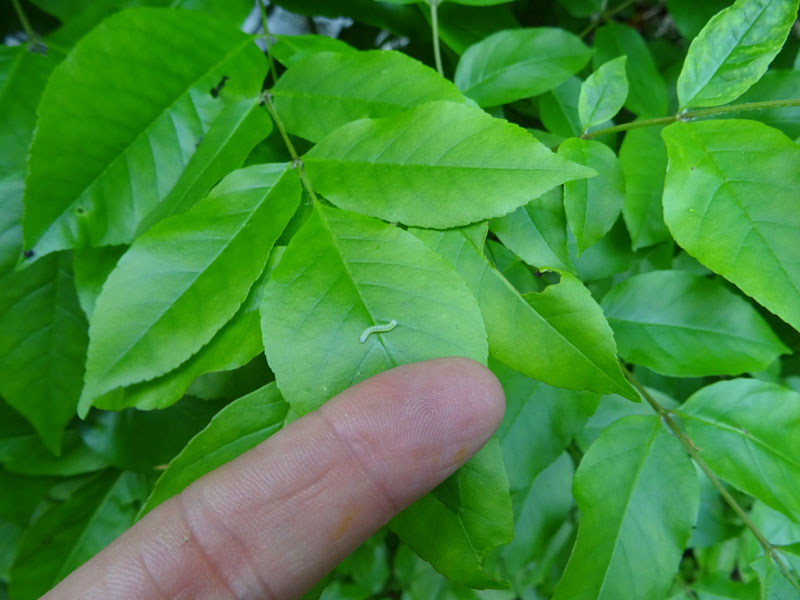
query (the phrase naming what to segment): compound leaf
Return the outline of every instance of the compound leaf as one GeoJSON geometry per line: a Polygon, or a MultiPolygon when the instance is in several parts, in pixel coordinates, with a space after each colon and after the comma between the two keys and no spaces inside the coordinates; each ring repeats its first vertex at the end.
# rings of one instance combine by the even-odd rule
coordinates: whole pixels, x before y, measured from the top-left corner
{"type": "Polygon", "coordinates": [[[660,374],[677,377],[694,377],[714,375],[737,375],[745,372],[763,370],[781,354],[791,352],[771,330],[766,322],[748,302],[716,282],[685,271],[654,271],[632,277],[612,288],[605,296],[601,304],[613,330],[620,355],[627,361],[643,365],[660,374]]]}
{"type": "Polygon", "coordinates": [[[584,455],[574,478],[573,491],[581,512],[577,541],[565,571],[555,591],[554,600],[665,598],[694,524],[699,505],[699,482],[694,468],[677,439],[662,426],[659,416],[626,416],[606,428],[584,455]]]}
{"type": "Polygon", "coordinates": [[[34,250],[34,258],[62,248],[129,243],[143,219],[170,193],[195,150],[198,139],[205,134],[227,98],[257,97],[267,68],[264,59],[249,37],[199,12],[152,8],[135,8],[112,15],[83,38],[50,77],[39,107],[39,119],[29,158],[30,171],[25,192],[26,211],[23,225],[26,248],[34,250]]]}
{"type": "Polygon", "coordinates": [[[240,307],[254,282],[262,272],[272,246],[299,205],[300,185],[297,176],[284,164],[252,166],[233,172],[188,212],[164,220],[137,239],[108,278],[98,299],[91,323],[86,379],[79,410],[85,414],[95,398],[114,389],[160,376],[181,364],[203,347],[240,307]]]}
{"type": "Polygon", "coordinates": [[[416,226],[441,228],[458,226],[506,214],[565,181],[591,176],[595,171],[571,163],[555,155],[519,126],[492,117],[474,106],[438,101],[416,107],[398,116],[376,120],[365,119],[344,125],[326,137],[305,156],[304,163],[315,189],[340,208],[353,210],[389,221],[416,226]]]}
{"type": "Polygon", "coordinates": [[[799,1],[795,0],[739,0],[712,17],[697,37],[692,41],[677,83],[678,98],[681,108],[718,106],[734,100],[760,79],[782,47],[797,16],[799,1]]]}
{"type": "Polygon", "coordinates": [[[487,259],[469,232],[481,226],[448,231],[412,230],[415,234],[452,263],[465,280],[478,301],[487,330],[491,355],[504,364],[523,374],[554,386],[603,393],[616,392],[636,402],[640,399],[622,375],[616,358],[616,351],[611,330],[590,293],[575,276],[560,271],[561,282],[546,287],[543,292],[521,295],[497,270],[487,259]]]}
{"type": "Polygon", "coordinates": [[[207,473],[228,462],[259,444],[281,428],[289,408],[277,390],[276,383],[270,383],[232,402],[215,415],[204,429],[197,433],[171,462],[159,479],[141,511],[140,517],[162,502],[179,493],[189,485],[207,473]]]}
{"type": "Polygon", "coordinates": [[[263,337],[266,355],[282,395],[299,415],[312,411],[329,398],[357,382],[395,366],[442,356],[465,356],[485,364],[487,357],[486,333],[477,304],[461,279],[448,263],[412,235],[400,229],[356,213],[317,205],[301,230],[292,238],[281,260],[266,284],[261,307],[263,337]]]}
{"type": "Polygon", "coordinates": [[[375,50],[363,52],[318,53],[299,60],[287,69],[273,89],[274,104],[288,132],[316,142],[345,123],[363,118],[377,118],[397,115],[414,106],[437,100],[463,102],[464,98],[454,85],[441,77],[431,68],[400,52],[375,50]]]}
{"type": "Polygon", "coordinates": [[[557,87],[585,66],[592,56],[592,52],[576,35],[559,28],[526,28],[500,31],[469,47],[463,54],[458,64],[454,78],[457,87],[481,106],[496,106],[538,95],[557,87]]]}
{"type": "Polygon", "coordinates": [[[780,132],[758,122],[741,120],[716,120],[691,123],[675,123],[664,129],[662,135],[668,149],[669,163],[663,199],[665,221],[677,243],[708,268],[724,276],[765,307],[796,328],[800,329],[800,223],[797,199],[800,194],[800,147],[780,132]]]}
{"type": "Polygon", "coordinates": [[[703,458],[718,475],[739,489],[757,498],[796,521],[800,521],[800,492],[797,485],[800,476],[800,437],[782,433],[796,431],[800,424],[800,394],[776,384],[752,379],[737,379],[719,382],[701,389],[688,399],[678,411],[693,442],[703,458]]]}

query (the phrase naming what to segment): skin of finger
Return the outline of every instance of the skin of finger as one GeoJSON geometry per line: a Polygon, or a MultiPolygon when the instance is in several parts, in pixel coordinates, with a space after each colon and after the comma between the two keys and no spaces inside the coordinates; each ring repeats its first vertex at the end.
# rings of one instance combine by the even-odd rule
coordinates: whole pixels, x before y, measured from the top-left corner
{"type": "Polygon", "coordinates": [[[86,565],[80,568],[44,597],[50,600],[65,598],[295,598],[300,596],[389,519],[445,479],[482,447],[499,425],[504,411],[503,389],[488,369],[468,359],[446,358],[394,368],[354,386],[327,402],[320,410],[299,419],[257,447],[192,484],[183,493],[158,507],[86,565]]]}

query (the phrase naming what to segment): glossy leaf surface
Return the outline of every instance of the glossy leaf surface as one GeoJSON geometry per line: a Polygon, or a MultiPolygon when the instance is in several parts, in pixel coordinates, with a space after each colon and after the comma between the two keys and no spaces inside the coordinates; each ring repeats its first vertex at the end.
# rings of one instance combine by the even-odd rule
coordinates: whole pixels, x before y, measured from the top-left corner
{"type": "Polygon", "coordinates": [[[796,521],[800,521],[800,492],[796,483],[800,477],[800,437],[792,435],[774,435],[777,431],[790,432],[800,427],[800,394],[778,385],[751,379],[738,379],[716,383],[702,389],[692,396],[678,411],[690,437],[697,446],[703,458],[719,476],[743,491],[757,498],[796,521]]]}
{"type": "Polygon", "coordinates": [[[266,64],[249,38],[199,13],[162,9],[140,8],[114,14],[82,39],[50,78],[39,108],[39,121],[29,160],[30,172],[25,193],[26,211],[24,225],[26,248],[33,249],[36,257],[63,248],[130,242],[141,220],[157,206],[176,184],[198,141],[222,109],[225,98],[257,97],[266,64]],[[228,78],[216,97],[211,92],[224,78],[228,78]],[[99,85],[106,92],[96,94],[99,85]]]}
{"type": "Polygon", "coordinates": [[[399,52],[393,51],[366,51],[368,52],[316,53],[296,62],[282,75],[272,91],[276,108],[288,132],[313,141],[318,141],[341,125],[363,118],[377,118],[397,115],[414,106],[437,100],[463,102],[463,97],[456,87],[429,67],[399,52]]]}
{"type": "Polygon", "coordinates": [[[513,536],[513,518],[511,501],[499,443],[494,438],[469,461],[440,486],[394,518],[389,525],[402,541],[453,581],[479,588],[504,588],[506,584],[484,570],[483,561],[487,553],[499,546],[510,542],[513,536]],[[454,504],[441,499],[446,492],[436,493],[446,487],[458,489],[458,503],[454,504]]]}
{"type": "Polygon", "coordinates": [[[486,334],[478,306],[461,279],[448,263],[408,232],[362,215],[317,205],[303,228],[295,235],[266,285],[261,310],[261,323],[266,355],[282,394],[300,416],[319,407],[324,401],[353,384],[392,367],[435,357],[464,356],[485,363],[487,359],[486,334]]]}
{"type": "Polygon", "coordinates": [[[114,389],[159,376],[178,366],[203,347],[234,314],[245,299],[251,286],[263,270],[271,247],[297,208],[300,196],[300,185],[296,175],[281,164],[248,167],[232,173],[188,213],[165,220],[139,238],[122,258],[104,286],[92,318],[86,380],[80,409],[85,412],[94,398],[114,389]],[[124,322],[117,318],[121,309],[128,315],[124,322]]]}
{"type": "Polygon", "coordinates": [[[678,80],[678,97],[681,109],[695,107],[718,106],[736,99],[760,78],[782,47],[791,27],[797,18],[799,0],[738,0],[734,4],[716,14],[692,42],[678,80]]]}
{"type": "Polygon", "coordinates": [[[795,209],[800,187],[800,147],[778,131],[756,122],[740,120],[720,120],[694,123],[675,123],[664,129],[662,136],[666,143],[670,161],[663,199],[665,220],[677,243],[707,267],[724,276],[753,298],[796,328],[800,330],[800,248],[797,243],[800,235],[800,213],[795,209]]]}
{"type": "Polygon", "coordinates": [[[625,66],[628,57],[624,55],[607,62],[598,68],[582,85],[579,98],[578,109],[582,127],[585,131],[614,117],[622,107],[628,95],[629,87],[625,66]]]}
{"type": "Polygon", "coordinates": [[[506,214],[564,181],[590,176],[593,171],[568,162],[553,154],[520,127],[492,117],[475,107],[447,102],[433,102],[415,108],[396,117],[353,122],[340,128],[325,138],[307,154],[304,160],[308,174],[316,191],[341,208],[357,211],[392,222],[425,227],[452,227],[506,214]]]}
{"type": "Polygon", "coordinates": [[[623,174],[617,157],[613,151],[605,145],[596,141],[570,137],[559,146],[558,153],[561,157],[593,169],[598,175],[591,178],[567,182],[564,187],[564,205],[568,223],[577,241],[579,254],[602,238],[611,228],[617,220],[623,205],[625,194],[625,184],[623,174]]]}
{"type": "Polygon", "coordinates": [[[451,262],[465,280],[478,301],[488,333],[490,353],[499,361],[525,375],[555,386],[603,393],[617,392],[637,402],[638,397],[625,380],[616,361],[616,350],[610,328],[602,315],[602,311],[579,280],[565,272],[560,273],[561,283],[548,286],[543,292],[521,295],[491,264],[482,253],[482,236],[475,239],[476,226],[450,231],[414,230],[415,234],[451,262]]]}
{"type": "Polygon", "coordinates": [[[694,467],[678,441],[662,426],[659,418],[654,415],[626,417],[608,427],[585,454],[575,475],[573,491],[581,512],[578,537],[569,562],[555,593],[554,600],[661,598],[666,595],[693,525],[699,502],[699,486],[694,467]]]}
{"type": "Polygon", "coordinates": [[[170,463],[159,479],[141,511],[141,516],[162,502],[179,493],[197,479],[254,447],[280,429],[284,421],[288,408],[278,392],[275,384],[271,383],[232,402],[212,418],[208,425],[193,437],[183,449],[170,463]]]}
{"type": "Polygon", "coordinates": [[[613,330],[620,355],[627,361],[646,366],[658,373],[678,377],[693,377],[711,375],[737,375],[745,372],[763,370],[781,354],[791,352],[775,335],[766,322],[747,301],[724,288],[720,283],[683,271],[655,271],[632,277],[612,288],[604,298],[601,304],[613,330]]]}
{"type": "Polygon", "coordinates": [[[454,80],[458,88],[481,106],[493,106],[508,103],[537,95],[557,87],[583,67],[591,57],[591,50],[583,44],[578,37],[562,29],[550,28],[532,28],[501,31],[489,36],[466,50],[459,61],[454,80]]]}

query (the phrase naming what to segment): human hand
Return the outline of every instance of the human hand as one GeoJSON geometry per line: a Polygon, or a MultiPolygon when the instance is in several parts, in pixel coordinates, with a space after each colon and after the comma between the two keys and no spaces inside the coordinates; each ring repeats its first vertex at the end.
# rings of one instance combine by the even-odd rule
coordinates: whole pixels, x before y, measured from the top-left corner
{"type": "Polygon", "coordinates": [[[299,597],[392,517],[444,480],[481,448],[500,424],[504,410],[504,394],[496,378],[484,367],[468,359],[446,358],[394,368],[345,390],[317,411],[297,420],[249,452],[198,480],[182,493],[159,506],[98,555],[73,573],[43,598],[51,600],[64,599],[235,598],[289,599],[299,597]]]}

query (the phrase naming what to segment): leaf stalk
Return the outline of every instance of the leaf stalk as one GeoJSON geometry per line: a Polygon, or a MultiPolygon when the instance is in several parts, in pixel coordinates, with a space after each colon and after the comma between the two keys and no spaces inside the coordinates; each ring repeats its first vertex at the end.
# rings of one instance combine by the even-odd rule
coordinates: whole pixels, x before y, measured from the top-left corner
{"type": "Polygon", "coordinates": [[[701,118],[719,116],[732,113],[792,107],[800,107],[800,99],[785,99],[766,101],[754,102],[710,108],[700,109],[693,111],[683,111],[676,114],[663,117],[634,121],[597,130],[581,135],[581,139],[591,139],[599,136],[621,132],[633,129],[672,123],[678,121],[690,121],[701,118]]]}
{"type": "Polygon", "coordinates": [[[261,21],[267,52],[266,51],[270,71],[273,81],[273,85],[277,83],[278,77],[274,60],[271,53],[270,40],[271,35],[269,30],[266,9],[264,4],[264,0],[257,0],[259,5],[261,21]]]}
{"type": "Polygon", "coordinates": [[[445,78],[442,62],[439,36],[438,13],[438,6],[441,0],[428,0],[431,13],[431,23],[433,47],[435,64],[438,74],[445,78]]]}
{"type": "Polygon", "coordinates": [[[606,11],[595,16],[592,21],[578,36],[582,39],[587,36],[602,23],[608,20],[618,13],[632,5],[637,1],[635,0],[628,0],[611,9],[606,11]]]}
{"type": "Polygon", "coordinates": [[[777,548],[769,541],[752,521],[741,506],[725,487],[711,468],[700,455],[697,447],[672,418],[670,412],[663,407],[635,377],[631,371],[620,361],[620,367],[626,377],[648,403],[679,441],[690,456],[711,482],[726,502],[741,519],[762,547],[766,555],[770,557],[784,576],[796,590],[800,591],[800,583],[791,570],[784,562],[777,548]]]}
{"type": "Polygon", "coordinates": [[[23,10],[19,0],[12,0],[12,4],[19,20],[30,42],[37,42],[37,36],[32,27],[23,10]]]}
{"type": "Polygon", "coordinates": [[[264,105],[279,132],[292,159],[292,168],[296,168],[300,180],[303,186],[306,190],[314,203],[318,203],[319,200],[304,169],[304,165],[295,148],[272,102],[272,97],[270,91],[264,91],[261,97],[264,105]]]}

